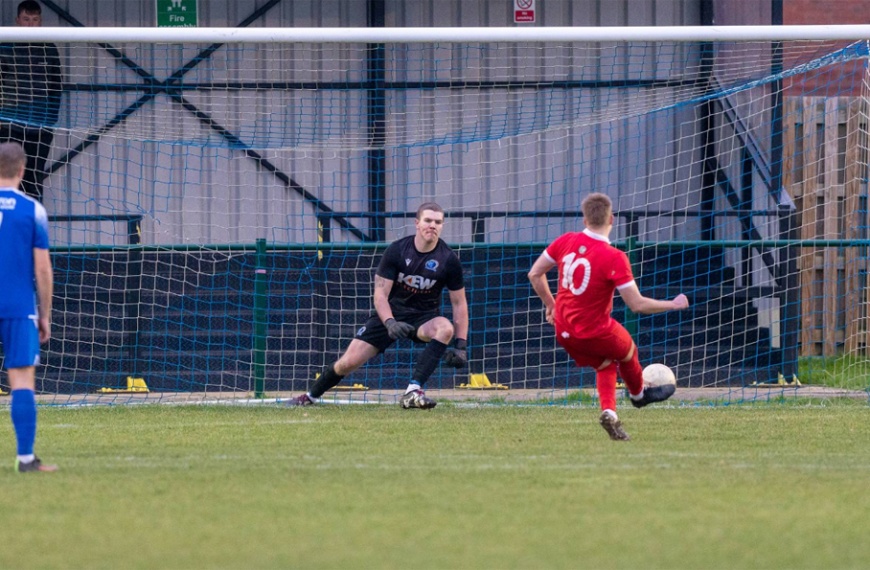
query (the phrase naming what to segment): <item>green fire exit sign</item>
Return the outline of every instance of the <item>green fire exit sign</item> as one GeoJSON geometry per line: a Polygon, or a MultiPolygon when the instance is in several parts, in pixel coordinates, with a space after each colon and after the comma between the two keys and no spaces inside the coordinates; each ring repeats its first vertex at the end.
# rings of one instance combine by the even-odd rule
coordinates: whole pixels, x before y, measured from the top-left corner
{"type": "Polygon", "coordinates": [[[156,4],[157,24],[158,27],[195,27],[198,25],[197,16],[197,0],[155,0],[156,4]]]}

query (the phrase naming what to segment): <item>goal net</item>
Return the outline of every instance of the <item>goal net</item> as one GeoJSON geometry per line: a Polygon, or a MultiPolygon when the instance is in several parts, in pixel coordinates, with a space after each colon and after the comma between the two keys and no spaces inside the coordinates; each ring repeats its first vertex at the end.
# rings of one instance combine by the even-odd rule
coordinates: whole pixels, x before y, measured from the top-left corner
{"type": "MultiPolygon", "coordinates": [[[[3,46],[0,119],[14,138],[52,134],[43,171],[35,174],[50,216],[56,282],[54,334],[38,371],[39,389],[63,403],[98,394],[112,401],[143,397],[135,391],[147,384],[150,398],[273,396],[306,390],[322,367],[336,359],[372,310],[373,271],[386,244],[414,231],[414,211],[423,201],[437,201],[448,213],[443,236],[463,260],[470,310],[470,369],[438,369],[427,387],[448,390],[486,382],[556,397],[595,385],[592,371],[576,369],[559,347],[525,275],[541,251],[561,233],[582,229],[581,200],[592,191],[612,197],[617,218],[611,241],[628,252],[642,294],[661,299],[687,294],[691,309],[649,317],[632,315],[616,297],[614,314],[635,336],[643,365],[660,361],[674,369],[681,388],[722,388],[730,398],[768,398],[771,385],[838,381],[841,388],[866,389],[868,279],[867,266],[867,42],[848,38],[784,40],[771,33],[751,40],[716,37],[659,38],[655,29],[622,29],[600,39],[561,29],[528,38],[515,29],[441,39],[388,30],[259,30],[246,41],[214,30],[161,30],[176,36],[135,37],[123,29],[87,30],[86,41],[45,27],[3,46]],[[15,49],[46,50],[47,38],[56,46],[62,76],[60,87],[35,76],[15,49]],[[39,88],[61,90],[56,117],[33,112],[39,88]]],[[[379,392],[405,387],[417,353],[413,344],[401,342],[344,381],[379,392]]]]}

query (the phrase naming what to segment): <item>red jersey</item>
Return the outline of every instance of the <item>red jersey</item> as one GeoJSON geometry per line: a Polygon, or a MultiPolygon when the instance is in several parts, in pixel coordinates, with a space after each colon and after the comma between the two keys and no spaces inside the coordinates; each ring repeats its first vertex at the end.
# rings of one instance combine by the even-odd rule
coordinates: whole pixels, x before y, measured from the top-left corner
{"type": "Polygon", "coordinates": [[[612,319],[613,297],[615,289],[635,283],[627,255],[611,245],[608,238],[594,233],[587,229],[582,232],[565,233],[549,245],[543,254],[558,265],[559,281],[554,314],[557,330],[567,332],[576,338],[590,338],[607,329],[612,319]]]}

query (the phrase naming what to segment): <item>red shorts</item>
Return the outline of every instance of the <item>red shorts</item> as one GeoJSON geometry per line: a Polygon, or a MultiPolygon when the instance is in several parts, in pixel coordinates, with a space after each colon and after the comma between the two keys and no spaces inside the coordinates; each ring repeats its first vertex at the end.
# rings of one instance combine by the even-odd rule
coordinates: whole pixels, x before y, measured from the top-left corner
{"type": "Polygon", "coordinates": [[[556,336],[558,342],[574,360],[579,367],[587,366],[597,369],[607,360],[618,362],[625,359],[634,344],[629,332],[619,323],[612,318],[608,329],[593,338],[574,338],[568,333],[557,329],[556,336]]]}

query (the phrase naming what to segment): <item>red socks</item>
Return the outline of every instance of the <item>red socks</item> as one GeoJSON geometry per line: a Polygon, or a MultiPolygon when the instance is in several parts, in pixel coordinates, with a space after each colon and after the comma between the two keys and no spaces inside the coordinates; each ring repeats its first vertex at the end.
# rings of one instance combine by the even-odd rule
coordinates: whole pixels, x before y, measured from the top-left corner
{"type": "Polygon", "coordinates": [[[605,410],[609,409],[615,411],[616,409],[616,394],[617,364],[613,362],[605,368],[597,370],[596,375],[596,384],[598,392],[601,410],[605,410]]]}
{"type": "Polygon", "coordinates": [[[639,362],[636,347],[632,358],[625,362],[612,362],[606,367],[596,371],[596,382],[601,410],[616,410],[616,395],[617,369],[630,394],[637,396],[642,392],[643,388],[642,368],[639,362]]]}
{"type": "Polygon", "coordinates": [[[643,388],[642,368],[639,362],[637,349],[635,347],[634,354],[628,362],[619,362],[619,369],[620,375],[623,379],[630,394],[637,396],[642,392],[643,388]]]}

